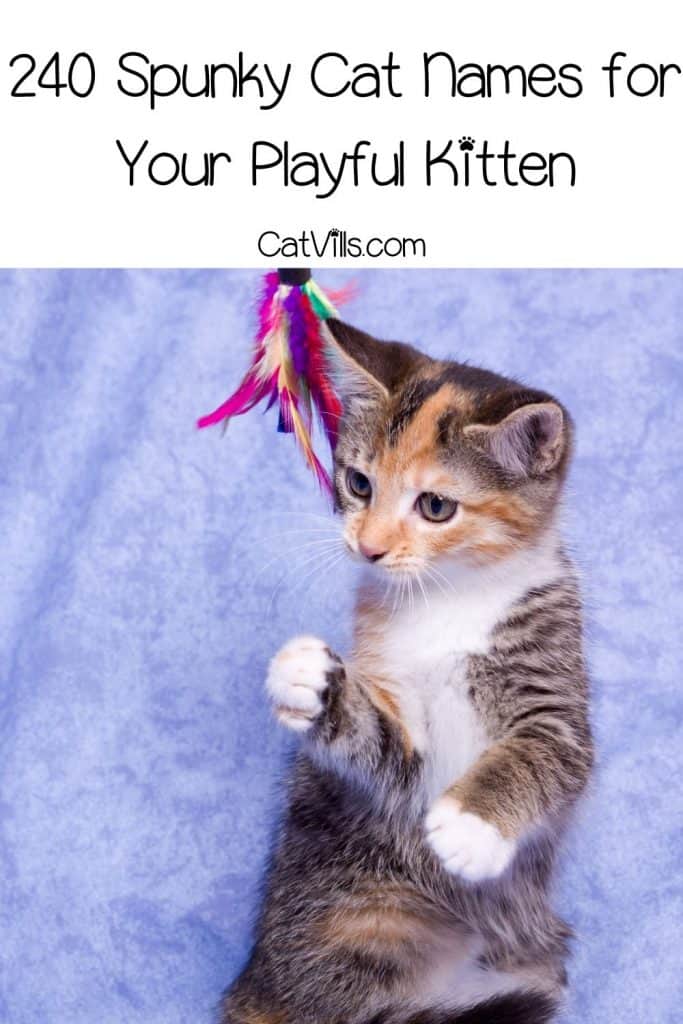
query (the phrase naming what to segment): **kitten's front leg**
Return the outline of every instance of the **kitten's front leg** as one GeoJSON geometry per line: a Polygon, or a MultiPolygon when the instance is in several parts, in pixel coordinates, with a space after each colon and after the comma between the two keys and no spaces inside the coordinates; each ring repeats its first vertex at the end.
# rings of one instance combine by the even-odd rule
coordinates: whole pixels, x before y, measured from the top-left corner
{"type": "Polygon", "coordinates": [[[397,706],[386,689],[377,681],[360,677],[352,664],[348,670],[343,660],[318,638],[304,636],[295,638],[285,645],[271,661],[266,685],[278,720],[294,730],[305,734],[310,752],[341,773],[354,772],[361,785],[381,777],[385,783],[405,787],[414,777],[420,761],[400,720],[397,706]]]}
{"type": "Polygon", "coordinates": [[[447,792],[433,804],[425,820],[426,837],[429,844],[449,872],[457,874],[471,882],[478,882],[501,875],[513,859],[517,844],[513,837],[502,835],[497,826],[477,814],[463,809],[463,805],[453,793],[447,792]]]}
{"type": "Polygon", "coordinates": [[[512,861],[519,844],[531,830],[558,819],[578,797],[586,785],[592,762],[592,754],[587,723],[580,718],[574,722],[544,718],[542,712],[525,718],[523,725],[487,750],[463,777],[435,802],[425,820],[426,839],[447,869],[471,881],[479,881],[501,875],[512,861]]]}
{"type": "Polygon", "coordinates": [[[280,649],[270,663],[266,685],[271,698],[276,716],[281,723],[298,732],[309,732],[329,712],[338,699],[346,678],[344,662],[321,640],[312,636],[301,636],[293,639],[280,649]]]}

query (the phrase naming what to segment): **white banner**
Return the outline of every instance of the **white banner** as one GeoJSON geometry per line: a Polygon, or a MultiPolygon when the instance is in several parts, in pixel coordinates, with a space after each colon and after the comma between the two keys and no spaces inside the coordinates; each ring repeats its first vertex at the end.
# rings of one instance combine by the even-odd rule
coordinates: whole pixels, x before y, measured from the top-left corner
{"type": "Polygon", "coordinates": [[[683,40],[680,7],[674,3],[492,2],[486,4],[355,2],[313,5],[146,2],[25,2],[4,9],[0,39],[0,116],[2,127],[0,264],[8,266],[238,266],[288,262],[346,266],[680,266],[683,262],[680,191],[683,40]]]}

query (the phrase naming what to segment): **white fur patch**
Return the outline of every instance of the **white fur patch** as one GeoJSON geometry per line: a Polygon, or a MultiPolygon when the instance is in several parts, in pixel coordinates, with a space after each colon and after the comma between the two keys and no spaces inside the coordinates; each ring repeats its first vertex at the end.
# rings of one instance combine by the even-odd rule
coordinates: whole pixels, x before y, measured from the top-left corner
{"type": "Polygon", "coordinates": [[[266,684],[278,720],[297,732],[306,732],[323,709],[322,695],[328,686],[327,673],[335,666],[324,641],[312,636],[300,636],[292,639],[274,656],[270,663],[266,684]]]}
{"type": "Polygon", "coordinates": [[[462,811],[455,799],[445,795],[435,802],[425,820],[425,825],[427,841],[448,871],[473,882],[498,877],[507,867],[513,858],[516,846],[515,842],[502,836],[496,827],[474,814],[462,811]]]}
{"type": "Polygon", "coordinates": [[[550,537],[546,544],[520,553],[491,568],[471,568],[440,562],[441,582],[428,585],[426,600],[418,589],[412,603],[407,602],[391,616],[384,629],[380,652],[382,675],[392,683],[392,691],[400,706],[403,719],[414,746],[425,759],[428,798],[432,800],[460,778],[484,751],[490,742],[484,725],[471,702],[466,675],[468,656],[488,653],[494,627],[504,619],[512,605],[532,587],[540,586],[557,577],[560,571],[554,538],[550,537]]]}
{"type": "Polygon", "coordinates": [[[529,987],[529,979],[518,973],[506,972],[481,965],[479,957],[485,952],[485,944],[480,936],[470,936],[466,950],[462,949],[462,940],[458,937],[448,946],[438,952],[418,981],[418,988],[414,995],[416,1012],[425,1006],[439,1006],[456,1012],[480,1002],[514,991],[524,990],[529,987]]]}

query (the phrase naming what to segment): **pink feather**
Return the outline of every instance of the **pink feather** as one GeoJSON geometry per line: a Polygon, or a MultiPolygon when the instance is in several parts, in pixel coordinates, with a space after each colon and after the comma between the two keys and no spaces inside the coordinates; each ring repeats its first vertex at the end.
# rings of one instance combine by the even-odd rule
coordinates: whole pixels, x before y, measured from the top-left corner
{"type": "MultiPolygon", "coordinates": [[[[273,272],[265,275],[262,293],[258,308],[258,324],[250,366],[239,387],[220,407],[197,420],[200,428],[220,423],[249,411],[263,399],[267,400],[266,409],[279,402],[279,423],[281,431],[293,433],[307,463],[323,489],[332,494],[332,481],[314,451],[311,435],[311,406],[315,404],[332,448],[336,442],[341,405],[327,376],[324,346],[318,317],[307,294],[297,286],[281,293],[279,274],[273,272]],[[265,376],[267,366],[270,372],[265,376]]],[[[336,296],[337,302],[347,298],[351,291],[347,288],[336,296]]]]}

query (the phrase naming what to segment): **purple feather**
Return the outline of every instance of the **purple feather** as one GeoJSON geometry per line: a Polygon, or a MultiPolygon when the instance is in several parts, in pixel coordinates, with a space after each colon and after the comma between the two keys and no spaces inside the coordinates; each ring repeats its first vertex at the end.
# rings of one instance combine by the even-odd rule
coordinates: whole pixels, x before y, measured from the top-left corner
{"type": "Polygon", "coordinates": [[[283,303],[289,318],[289,342],[294,368],[298,376],[306,378],[308,365],[307,340],[307,326],[303,311],[302,293],[299,287],[292,287],[283,303]]]}

